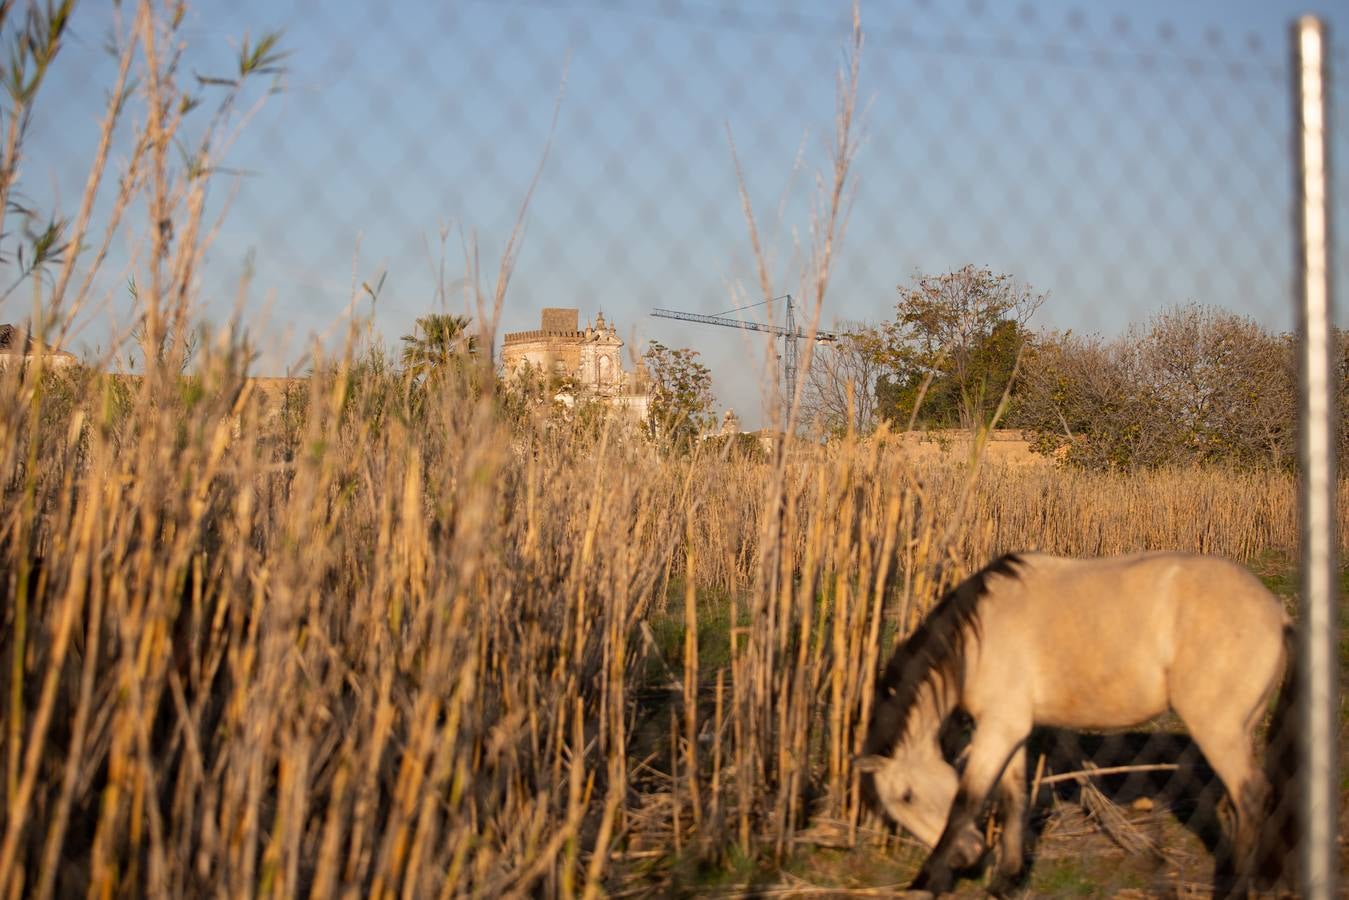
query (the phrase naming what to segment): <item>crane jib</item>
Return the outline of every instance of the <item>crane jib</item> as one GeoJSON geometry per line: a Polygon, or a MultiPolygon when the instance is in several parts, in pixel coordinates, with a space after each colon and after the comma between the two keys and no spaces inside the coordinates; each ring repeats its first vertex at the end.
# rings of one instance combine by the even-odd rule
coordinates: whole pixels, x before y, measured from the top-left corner
{"type": "Polygon", "coordinates": [[[790,294],[751,305],[759,306],[777,299],[785,300],[785,326],[774,325],[733,318],[725,315],[710,315],[677,311],[658,308],[651,311],[654,316],[768,333],[783,338],[783,385],[785,389],[782,398],[786,408],[790,410],[796,393],[798,340],[803,339],[819,342],[832,342],[838,340],[838,335],[828,332],[818,332],[811,334],[798,328],[796,324],[794,304],[790,294]]]}
{"type": "MultiPolygon", "coordinates": [[[[813,336],[808,332],[799,328],[792,331],[780,326],[720,316],[692,313],[657,308],[652,310],[652,316],[689,321],[764,332],[780,336],[792,335],[802,339],[809,339],[813,336]]],[[[838,335],[831,332],[819,331],[813,335],[814,340],[821,342],[832,342],[838,340],[838,335]]]]}

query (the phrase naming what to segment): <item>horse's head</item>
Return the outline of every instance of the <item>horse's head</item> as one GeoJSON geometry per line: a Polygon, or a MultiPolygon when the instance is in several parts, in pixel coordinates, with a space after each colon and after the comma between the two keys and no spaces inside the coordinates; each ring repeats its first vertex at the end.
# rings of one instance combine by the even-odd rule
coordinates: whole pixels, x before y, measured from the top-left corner
{"type": "Polygon", "coordinates": [[[957,792],[958,778],[956,770],[944,760],[938,747],[921,742],[916,746],[899,746],[891,756],[869,755],[857,758],[854,763],[855,768],[873,779],[875,797],[887,815],[929,847],[935,846],[944,829],[957,792]]]}

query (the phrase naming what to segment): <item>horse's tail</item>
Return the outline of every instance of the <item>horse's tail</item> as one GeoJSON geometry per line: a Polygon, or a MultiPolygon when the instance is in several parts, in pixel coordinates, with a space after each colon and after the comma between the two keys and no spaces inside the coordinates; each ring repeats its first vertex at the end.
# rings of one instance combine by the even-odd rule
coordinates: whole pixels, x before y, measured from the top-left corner
{"type": "Polygon", "coordinates": [[[1259,881],[1273,885],[1283,878],[1290,887],[1295,887],[1297,868],[1296,852],[1300,838],[1299,817],[1299,789],[1296,777],[1298,761],[1298,711],[1302,674],[1294,625],[1290,623],[1284,625],[1283,636],[1286,663],[1284,677],[1271,719],[1267,736],[1265,772],[1270,787],[1266,820],[1262,830],[1257,870],[1259,881]]]}

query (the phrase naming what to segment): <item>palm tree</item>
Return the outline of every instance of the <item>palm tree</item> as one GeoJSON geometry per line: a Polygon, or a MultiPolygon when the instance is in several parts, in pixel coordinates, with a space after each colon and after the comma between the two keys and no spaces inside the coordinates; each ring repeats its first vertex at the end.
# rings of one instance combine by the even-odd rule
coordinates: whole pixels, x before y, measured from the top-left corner
{"type": "Polygon", "coordinates": [[[404,343],[401,359],[407,376],[417,382],[440,372],[462,354],[472,354],[477,352],[477,337],[468,333],[471,320],[465,316],[442,314],[430,314],[416,319],[412,334],[401,336],[404,343]]]}

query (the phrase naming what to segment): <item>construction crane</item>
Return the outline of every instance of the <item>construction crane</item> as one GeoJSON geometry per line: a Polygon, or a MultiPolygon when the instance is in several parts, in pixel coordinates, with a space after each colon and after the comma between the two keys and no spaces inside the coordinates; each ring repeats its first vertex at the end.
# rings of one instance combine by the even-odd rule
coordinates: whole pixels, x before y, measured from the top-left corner
{"type": "MultiPolygon", "coordinates": [[[[794,302],[789,293],[715,315],[699,314],[658,308],[651,311],[653,316],[769,333],[784,338],[783,369],[786,402],[789,406],[794,399],[797,375],[797,340],[813,337],[796,325],[794,302]],[[757,322],[730,317],[730,314],[776,302],[785,299],[785,320],[782,326],[757,322]]],[[[829,342],[838,340],[839,336],[831,332],[817,331],[813,336],[814,341],[829,342]]]]}

